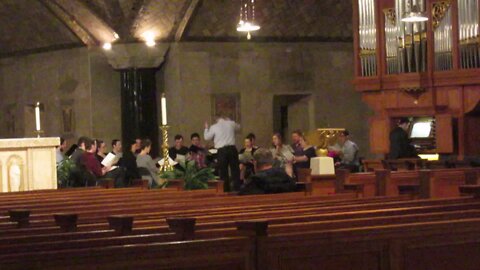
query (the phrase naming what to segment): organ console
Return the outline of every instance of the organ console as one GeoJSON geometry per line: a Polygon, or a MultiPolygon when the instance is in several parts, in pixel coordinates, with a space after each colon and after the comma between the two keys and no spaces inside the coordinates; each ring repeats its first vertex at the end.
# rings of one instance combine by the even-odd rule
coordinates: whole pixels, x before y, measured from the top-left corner
{"type": "Polygon", "coordinates": [[[451,155],[461,159],[465,156],[480,154],[480,49],[479,22],[480,12],[478,0],[353,0],[353,15],[355,70],[354,84],[356,91],[362,92],[362,98],[376,113],[369,119],[370,127],[370,147],[372,152],[386,154],[389,150],[389,133],[399,117],[409,117],[414,120],[430,119],[435,131],[426,138],[413,138],[421,152],[451,155]],[[407,22],[411,14],[426,18],[413,22],[407,22]]]}

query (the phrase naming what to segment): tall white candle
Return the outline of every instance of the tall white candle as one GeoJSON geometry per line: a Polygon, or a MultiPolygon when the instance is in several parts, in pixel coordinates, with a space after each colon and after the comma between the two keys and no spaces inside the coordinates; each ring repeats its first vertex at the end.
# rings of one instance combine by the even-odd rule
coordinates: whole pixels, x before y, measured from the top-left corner
{"type": "Polygon", "coordinates": [[[161,99],[161,104],[162,120],[162,125],[167,125],[167,119],[166,102],[166,98],[164,93],[163,92],[161,99]]]}
{"type": "Polygon", "coordinates": [[[40,115],[40,104],[38,101],[35,106],[35,112],[36,126],[36,130],[39,131],[41,130],[40,115]]]}

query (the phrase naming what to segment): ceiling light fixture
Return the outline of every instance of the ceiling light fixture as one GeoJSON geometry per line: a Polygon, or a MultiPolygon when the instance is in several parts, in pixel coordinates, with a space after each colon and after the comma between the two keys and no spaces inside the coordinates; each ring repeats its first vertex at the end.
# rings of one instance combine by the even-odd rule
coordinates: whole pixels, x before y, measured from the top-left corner
{"type": "Polygon", "coordinates": [[[247,39],[251,39],[251,35],[250,32],[256,31],[260,29],[260,27],[255,21],[255,0],[241,0],[240,15],[239,22],[236,29],[239,32],[247,32],[247,39]]]}
{"type": "Polygon", "coordinates": [[[111,50],[112,48],[112,44],[109,42],[107,42],[103,44],[102,48],[105,50],[111,50]]]}
{"type": "Polygon", "coordinates": [[[155,40],[148,40],[145,42],[148,47],[154,47],[156,44],[155,40]]]}
{"type": "Polygon", "coordinates": [[[152,47],[156,45],[155,38],[155,34],[153,32],[149,31],[145,32],[142,35],[145,41],[145,43],[148,47],[152,47]]]}
{"type": "Polygon", "coordinates": [[[422,22],[428,21],[428,18],[425,13],[421,11],[419,6],[417,5],[412,5],[411,1],[409,1],[408,5],[407,3],[407,8],[411,6],[410,11],[405,12],[404,16],[401,20],[401,21],[409,23],[422,22]]]}

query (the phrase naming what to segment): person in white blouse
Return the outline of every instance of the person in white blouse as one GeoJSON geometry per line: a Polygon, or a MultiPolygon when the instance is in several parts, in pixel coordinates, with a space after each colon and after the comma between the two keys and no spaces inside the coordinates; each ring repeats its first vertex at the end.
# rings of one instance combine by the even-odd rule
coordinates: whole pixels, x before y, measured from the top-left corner
{"type": "Polygon", "coordinates": [[[235,133],[240,129],[240,125],[231,120],[227,117],[219,116],[216,123],[209,127],[207,120],[205,124],[204,136],[205,140],[213,140],[215,148],[218,149],[217,157],[220,180],[224,180],[224,191],[229,192],[232,190],[231,185],[233,184],[233,191],[239,191],[241,184],[240,179],[239,160],[238,156],[239,156],[235,143],[235,133]],[[231,175],[228,174],[230,170],[231,175]]]}

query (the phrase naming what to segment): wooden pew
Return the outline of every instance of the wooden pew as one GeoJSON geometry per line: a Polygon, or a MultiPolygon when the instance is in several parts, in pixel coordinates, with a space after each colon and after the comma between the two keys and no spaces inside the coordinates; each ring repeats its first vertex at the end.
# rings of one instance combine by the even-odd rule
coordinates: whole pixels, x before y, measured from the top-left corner
{"type": "MultiPolygon", "coordinates": [[[[110,215],[119,214],[123,214],[131,210],[141,209],[145,213],[144,215],[149,216],[151,212],[158,210],[159,206],[155,204],[145,205],[141,205],[145,202],[138,202],[138,205],[119,204],[115,203],[110,206],[106,205],[79,205],[66,207],[61,205],[57,208],[48,208],[39,214],[32,214],[31,219],[32,219],[30,228],[23,230],[28,231],[36,230],[34,227],[50,226],[51,230],[55,230],[55,226],[50,216],[56,212],[75,211],[80,217],[79,224],[105,218],[110,215]],[[40,223],[34,221],[38,219],[40,223]]],[[[163,209],[171,210],[176,209],[183,209],[184,204],[196,199],[194,198],[176,198],[177,203],[174,205],[168,202],[173,199],[173,198],[157,199],[159,205],[164,204],[163,209]]],[[[202,209],[206,209],[220,205],[224,198],[215,197],[202,199],[202,209]]],[[[290,193],[280,195],[287,201],[297,202],[306,196],[304,192],[290,193]]],[[[248,196],[244,197],[237,197],[230,197],[230,205],[235,203],[239,206],[235,211],[250,203],[248,196]]],[[[277,200],[278,195],[264,195],[259,197],[255,203],[268,205],[272,201],[277,200]]],[[[353,197],[346,194],[318,198],[319,203],[327,200],[347,198],[353,197]]],[[[5,228],[5,226],[13,228],[15,227],[8,219],[8,217],[4,217],[5,225],[0,225],[5,228]]],[[[11,233],[22,233],[19,231],[13,231],[1,230],[0,235],[11,233]]],[[[155,202],[155,199],[150,199],[149,203],[155,202]]],[[[195,210],[197,212],[203,210],[195,210]]]]}
{"type": "MultiPolygon", "coordinates": [[[[159,243],[154,244],[137,244],[125,246],[120,248],[115,246],[87,248],[75,250],[67,250],[51,252],[46,251],[40,252],[43,256],[36,256],[37,252],[31,253],[25,253],[3,256],[0,259],[8,265],[17,266],[26,260],[19,261],[22,257],[27,256],[36,260],[35,266],[43,268],[47,268],[51,266],[73,267],[74,270],[76,266],[88,267],[97,266],[106,267],[105,270],[112,265],[105,265],[109,261],[113,261],[117,262],[119,260],[123,262],[122,266],[145,265],[149,265],[142,256],[138,257],[138,254],[130,249],[134,247],[138,250],[144,250],[142,246],[157,247],[164,245],[159,243]],[[89,256],[85,257],[84,254],[101,254],[104,256],[98,257],[94,256],[94,260],[89,256]],[[71,265],[71,262],[77,262],[77,259],[82,262],[79,264],[71,265]],[[109,255],[103,251],[105,250],[110,251],[109,255]],[[126,255],[129,260],[124,261],[126,255]],[[66,260],[70,260],[68,263],[61,260],[66,260]],[[56,256],[60,253],[62,256],[56,256]],[[120,255],[121,258],[116,258],[120,255]]],[[[323,222],[323,228],[321,222],[313,225],[311,223],[299,224],[293,224],[289,223],[284,226],[273,227],[272,233],[267,234],[270,236],[262,235],[254,235],[255,241],[252,243],[259,243],[254,250],[256,256],[254,261],[250,260],[247,265],[241,265],[239,269],[249,269],[248,266],[252,264],[257,264],[258,269],[271,269],[261,267],[267,264],[270,268],[271,261],[265,261],[265,257],[261,256],[266,249],[269,252],[273,250],[271,244],[283,237],[285,232],[287,237],[293,233],[300,231],[302,236],[308,235],[299,241],[291,238],[288,246],[283,246],[284,251],[291,252],[297,254],[293,249],[310,241],[309,239],[316,239],[317,241],[308,245],[312,246],[314,243],[317,247],[321,242],[316,238],[311,238],[315,231],[327,229],[326,233],[330,232],[332,226],[330,222],[323,222]],[[262,240],[269,242],[261,242],[262,240]],[[269,245],[268,247],[263,245],[269,245]]],[[[346,227],[341,229],[344,234],[352,229],[352,232],[345,234],[350,236],[359,230],[355,228],[347,228],[356,222],[356,225],[368,225],[368,229],[375,228],[368,233],[370,234],[374,231],[377,236],[379,227],[386,229],[392,229],[405,228],[405,223],[400,226],[397,224],[393,224],[378,226],[378,222],[374,227],[367,219],[363,221],[368,223],[362,223],[358,220],[356,221],[338,221],[344,223],[346,227]]],[[[174,252],[173,255],[169,253],[169,261],[177,266],[182,265],[188,268],[193,268],[199,265],[181,264],[174,252]]],[[[208,247],[207,243],[216,242],[218,238],[213,239],[182,242],[185,243],[196,243],[200,245],[206,245],[205,248],[208,247]]],[[[212,262],[204,267],[213,267],[217,262],[212,262]]],[[[300,267],[303,267],[306,262],[302,257],[300,267]]],[[[382,222],[388,222],[393,220],[385,217],[382,222]]],[[[181,248],[191,251],[188,245],[181,248]]],[[[21,267],[30,266],[28,261],[21,267]]],[[[318,256],[314,258],[310,257],[309,260],[317,260],[318,256]]],[[[403,238],[406,235],[405,232],[400,232],[403,238]]],[[[420,217],[411,217],[411,220],[415,220],[420,217]]],[[[153,260],[157,263],[152,257],[147,260],[149,262],[153,260]]],[[[438,215],[440,217],[445,217],[443,213],[438,215]]],[[[115,262],[114,267],[120,267],[115,262]]],[[[404,221],[408,221],[407,217],[404,217],[404,221]]],[[[340,230],[336,228],[332,232],[340,230]]],[[[229,249],[225,253],[230,254],[229,249]]],[[[213,256],[219,254],[210,254],[213,256]]],[[[399,220],[403,217],[399,216],[399,220]]],[[[341,223],[336,224],[340,226],[341,223]]],[[[272,257],[270,255],[266,257],[272,257]]],[[[219,238],[223,240],[224,238],[219,238]]]]}
{"type": "MultiPolygon", "coordinates": [[[[438,211],[427,211],[407,212],[405,208],[394,211],[380,213],[377,211],[371,211],[371,215],[366,215],[370,212],[360,213],[351,213],[323,215],[285,216],[277,218],[268,217],[268,221],[270,225],[269,233],[282,233],[290,231],[296,227],[303,230],[334,229],[346,228],[354,226],[365,226],[394,224],[407,223],[416,221],[420,218],[424,221],[431,221],[436,220],[480,217],[480,210],[476,209],[457,211],[439,206],[437,206],[438,211]]],[[[152,233],[147,235],[132,235],[117,237],[111,237],[92,239],[82,239],[65,242],[52,240],[48,242],[18,244],[0,245],[0,254],[8,254],[35,251],[42,251],[105,246],[122,244],[164,242],[178,240],[171,234],[167,234],[152,233]]],[[[204,239],[236,236],[235,226],[242,220],[231,224],[228,222],[224,223],[231,226],[200,227],[195,233],[195,239],[204,239]]]]}
{"type": "Polygon", "coordinates": [[[319,195],[327,195],[335,193],[335,178],[336,178],[335,174],[329,175],[311,175],[311,169],[298,169],[297,174],[298,174],[297,179],[299,182],[312,183],[312,194],[319,195]]]}
{"type": "Polygon", "coordinates": [[[364,170],[364,172],[374,172],[375,170],[384,169],[385,169],[384,165],[382,162],[382,160],[378,159],[368,160],[364,159],[362,162],[364,170]]]}
{"type": "Polygon", "coordinates": [[[425,160],[417,158],[405,158],[401,159],[387,160],[382,160],[383,164],[384,164],[384,168],[393,171],[418,170],[423,169],[425,166],[425,160]]]}
{"type": "Polygon", "coordinates": [[[379,195],[378,191],[377,183],[378,183],[376,175],[372,172],[356,173],[351,173],[347,170],[338,169],[336,172],[336,192],[341,193],[346,191],[350,191],[355,193],[359,197],[371,197],[379,195]]]}
{"type": "Polygon", "coordinates": [[[254,263],[251,258],[255,247],[254,240],[246,237],[233,237],[182,242],[177,241],[173,242],[123,245],[67,250],[30,252],[1,256],[2,265],[7,269],[106,269],[172,269],[172,266],[183,269],[254,269],[254,263]]]}
{"type": "MultiPolygon", "coordinates": [[[[158,205],[143,207],[136,205],[129,208],[122,204],[116,208],[116,203],[129,194],[110,194],[102,198],[112,200],[107,204],[110,214],[131,214],[139,218],[131,235],[119,236],[110,231],[94,231],[106,227],[105,209],[97,208],[96,203],[86,204],[79,212],[85,214],[86,223],[80,224],[78,232],[64,234],[81,235],[86,238],[67,238],[54,242],[50,229],[40,228],[12,229],[0,238],[0,255],[0,262],[8,269],[48,268],[63,269],[101,268],[106,269],[137,267],[167,269],[173,266],[189,269],[222,269],[229,267],[236,269],[276,269],[283,266],[302,268],[317,267],[320,261],[326,267],[374,267],[370,256],[384,259],[413,258],[408,256],[391,257],[391,253],[405,246],[389,245],[399,239],[407,241],[420,241],[429,249],[435,236],[444,244],[458,252],[460,247],[445,240],[451,231],[460,228],[456,240],[464,239],[469,235],[479,238],[480,202],[468,197],[462,198],[406,201],[402,198],[374,198],[358,200],[322,201],[319,196],[307,196],[303,193],[237,197],[229,196],[220,196],[215,192],[196,196],[191,193],[173,192],[164,198],[155,201],[155,196],[163,193],[156,191],[149,191],[145,193],[133,193],[137,197],[146,196],[139,202],[148,202],[154,200],[158,205]],[[195,236],[197,240],[177,241],[164,218],[169,215],[179,215],[194,217],[197,222],[195,236]],[[375,251],[377,241],[382,251],[387,251],[388,256],[381,257],[375,251]],[[331,257],[343,258],[340,266],[333,264],[331,257]],[[352,246],[357,247],[358,257],[349,251],[352,246]],[[328,256],[309,249],[313,248],[328,252],[328,256]],[[214,261],[218,255],[218,247],[222,250],[220,261],[214,261]],[[161,254],[168,254],[168,258],[160,261],[161,254]],[[333,243],[334,248],[328,250],[324,249],[333,243]],[[338,233],[342,238],[330,238],[338,233]],[[150,248],[156,256],[150,256],[150,248]],[[14,231],[18,232],[17,236],[11,235],[14,231]],[[236,228],[243,230],[239,234],[236,228]],[[31,239],[43,239],[36,242],[31,239]]],[[[40,208],[43,213],[32,217],[46,217],[54,211],[65,209],[54,205],[59,200],[40,208]]],[[[76,203],[88,198],[88,196],[78,196],[76,203]]],[[[395,260],[389,266],[400,267],[395,260]]],[[[91,193],[92,198],[99,197],[98,193],[91,193]]],[[[45,224],[46,220],[37,219],[40,223],[45,224]]],[[[468,270],[471,264],[462,264],[468,270]]],[[[432,184],[442,179],[430,180],[432,184]]],[[[23,200],[19,198],[17,202],[21,205],[23,200]]],[[[56,199],[68,198],[60,195],[56,199]]]]}
{"type": "Polygon", "coordinates": [[[471,183],[476,183],[478,180],[478,174],[477,169],[467,168],[462,169],[445,169],[431,170],[409,171],[400,171],[396,172],[386,171],[379,171],[377,174],[377,181],[384,181],[383,183],[379,183],[378,186],[381,187],[379,195],[392,196],[399,195],[399,189],[406,188],[414,188],[419,191],[417,195],[423,198],[436,197],[440,198],[445,197],[460,196],[458,189],[459,186],[471,183]]]}
{"type": "MultiPolygon", "coordinates": [[[[388,200],[382,199],[380,204],[364,205],[353,205],[346,208],[340,205],[336,208],[332,209],[327,207],[324,211],[330,212],[340,210],[346,211],[350,211],[362,209],[369,209],[381,207],[392,207],[392,205],[388,203],[388,200]]],[[[10,231],[6,232],[8,236],[14,234],[17,232],[21,234],[19,235],[24,235],[28,233],[49,233],[50,231],[41,228],[34,230],[33,229],[27,230],[22,231],[24,232],[17,231],[10,231]]],[[[143,225],[158,226],[164,224],[162,219],[166,216],[160,213],[159,220],[145,221],[143,225]]],[[[284,214],[292,215],[293,214],[301,212],[294,208],[290,210],[288,209],[281,209],[276,211],[280,216],[284,214]]],[[[314,207],[310,206],[311,208],[305,209],[313,213],[318,213],[322,210],[317,207],[319,206],[314,207]]],[[[92,224],[83,228],[84,231],[86,227],[87,228],[92,229],[101,229],[101,227],[95,227],[98,226],[102,226],[102,224],[98,225],[92,224]]],[[[400,207],[404,207],[408,206],[409,202],[402,202],[400,207]]],[[[252,217],[252,213],[247,213],[248,216],[244,216],[239,218],[252,217]]],[[[272,218],[274,213],[274,212],[270,211],[269,213],[272,218]]],[[[257,213],[260,214],[265,214],[263,210],[257,213]]],[[[427,203],[437,203],[434,201],[430,201],[427,203]]],[[[229,214],[228,218],[233,218],[233,216],[229,214]]],[[[53,227],[51,230],[56,231],[53,227]]],[[[169,213],[174,214],[173,211],[169,213]]],[[[136,226],[139,226],[138,222],[136,226]]],[[[182,213],[181,211],[178,213],[182,213]]]]}
{"type": "Polygon", "coordinates": [[[287,233],[257,238],[259,269],[314,269],[320,265],[325,269],[446,269],[462,269],[473,270],[478,268],[480,249],[480,219],[476,218],[470,219],[463,219],[421,222],[413,222],[409,224],[358,227],[349,229],[338,229],[287,233]]]}

